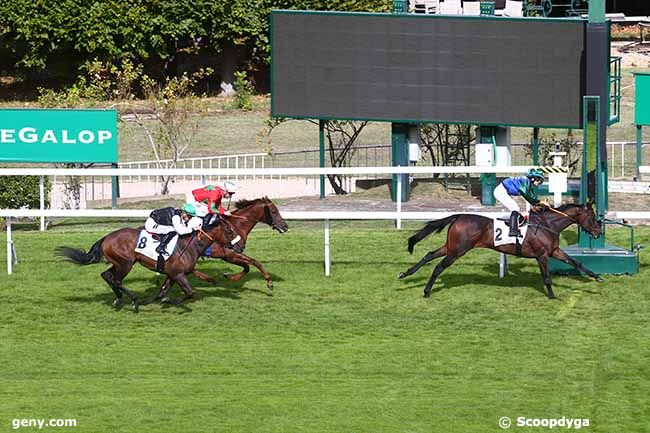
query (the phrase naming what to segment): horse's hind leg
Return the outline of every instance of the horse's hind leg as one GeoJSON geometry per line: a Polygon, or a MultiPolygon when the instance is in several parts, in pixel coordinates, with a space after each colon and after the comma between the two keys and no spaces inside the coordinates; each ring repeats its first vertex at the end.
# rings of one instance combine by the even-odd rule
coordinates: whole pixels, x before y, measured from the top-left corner
{"type": "Polygon", "coordinates": [[[182,303],[186,300],[191,298],[193,295],[193,290],[191,285],[185,274],[182,274],[174,277],[175,282],[181,287],[185,294],[183,297],[171,300],[170,303],[174,305],[178,305],[182,303]]]}
{"type": "Polygon", "coordinates": [[[121,289],[119,284],[115,280],[115,273],[116,269],[114,265],[112,267],[101,273],[101,276],[106,282],[113,291],[116,297],[113,303],[114,308],[118,308],[122,306],[122,301],[123,293],[121,289]]]}
{"type": "Polygon", "coordinates": [[[424,256],[420,261],[406,271],[398,274],[398,278],[401,279],[413,274],[420,268],[425,264],[439,257],[445,256],[447,253],[447,246],[446,244],[434,251],[431,251],[424,256]]]}
{"type": "Polygon", "coordinates": [[[113,281],[119,290],[127,295],[132,302],[136,313],[138,310],[138,306],[137,299],[134,293],[125,287],[122,283],[123,278],[129,273],[132,268],[133,263],[127,263],[119,265],[114,265],[113,269],[113,281]]]}
{"type": "Polygon", "coordinates": [[[438,277],[444,270],[455,262],[461,255],[453,256],[447,255],[444,259],[437,264],[430,278],[425,287],[424,292],[424,297],[428,297],[430,296],[433,285],[438,277]]]}

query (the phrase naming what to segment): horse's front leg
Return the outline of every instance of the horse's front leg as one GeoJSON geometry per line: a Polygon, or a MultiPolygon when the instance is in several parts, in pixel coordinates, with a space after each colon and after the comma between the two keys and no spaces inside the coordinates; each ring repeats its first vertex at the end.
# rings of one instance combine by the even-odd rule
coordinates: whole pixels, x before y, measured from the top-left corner
{"type": "Polygon", "coordinates": [[[543,278],[543,280],[547,290],[547,295],[549,299],[555,299],[556,297],[552,289],[552,282],[549,269],[548,271],[548,255],[545,254],[536,258],[543,278]]]}
{"type": "Polygon", "coordinates": [[[269,290],[273,290],[273,284],[271,276],[264,268],[260,262],[253,258],[241,253],[237,253],[231,250],[227,250],[223,258],[227,262],[241,266],[244,270],[242,272],[229,276],[225,276],[231,281],[237,281],[248,273],[251,265],[255,266],[259,270],[266,282],[269,290]]]}
{"type": "Polygon", "coordinates": [[[217,284],[217,281],[208,275],[196,270],[197,269],[193,269],[192,272],[194,275],[200,279],[215,285],[217,284]]]}
{"type": "Polygon", "coordinates": [[[164,282],[159,289],[157,294],[149,298],[143,300],[139,302],[139,305],[147,305],[155,301],[163,298],[168,292],[174,281],[168,276],[164,282]]]}
{"type": "Polygon", "coordinates": [[[184,293],[184,296],[180,298],[170,300],[169,303],[175,305],[179,305],[193,296],[193,290],[191,285],[185,274],[181,274],[174,277],[175,282],[179,284],[184,293]]]}
{"type": "Polygon", "coordinates": [[[598,282],[604,282],[604,279],[599,275],[587,268],[579,262],[571,257],[562,250],[560,248],[556,248],[552,253],[552,257],[557,259],[572,266],[576,269],[585,274],[593,278],[598,282]]]}

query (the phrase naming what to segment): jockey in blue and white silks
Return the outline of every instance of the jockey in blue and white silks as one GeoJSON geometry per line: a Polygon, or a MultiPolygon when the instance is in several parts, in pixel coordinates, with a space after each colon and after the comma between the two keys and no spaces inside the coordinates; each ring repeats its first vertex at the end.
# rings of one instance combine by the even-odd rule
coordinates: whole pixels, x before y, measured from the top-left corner
{"type": "Polygon", "coordinates": [[[510,211],[510,231],[509,236],[520,237],[518,225],[518,215],[522,214],[525,218],[528,215],[523,215],[518,204],[512,197],[515,196],[520,196],[533,206],[539,204],[539,200],[537,196],[536,188],[544,182],[544,176],[540,169],[529,169],[529,171],[526,176],[514,177],[510,177],[503,180],[494,190],[494,197],[510,211]]]}

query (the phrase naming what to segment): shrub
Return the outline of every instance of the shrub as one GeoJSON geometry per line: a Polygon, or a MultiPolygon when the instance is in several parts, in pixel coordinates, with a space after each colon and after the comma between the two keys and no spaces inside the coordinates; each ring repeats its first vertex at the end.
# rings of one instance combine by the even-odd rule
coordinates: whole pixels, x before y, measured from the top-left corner
{"type": "MultiPolygon", "coordinates": [[[[16,209],[25,208],[39,208],[40,204],[39,189],[39,177],[35,176],[5,176],[0,183],[0,208],[16,209]]],[[[45,193],[45,206],[49,208],[49,194],[51,186],[49,178],[45,177],[44,187],[45,193]]]]}
{"type": "Polygon", "coordinates": [[[245,71],[239,71],[235,73],[235,81],[234,85],[236,93],[235,96],[235,107],[247,111],[252,110],[253,106],[252,101],[253,90],[253,86],[247,78],[247,75],[245,71]]]}

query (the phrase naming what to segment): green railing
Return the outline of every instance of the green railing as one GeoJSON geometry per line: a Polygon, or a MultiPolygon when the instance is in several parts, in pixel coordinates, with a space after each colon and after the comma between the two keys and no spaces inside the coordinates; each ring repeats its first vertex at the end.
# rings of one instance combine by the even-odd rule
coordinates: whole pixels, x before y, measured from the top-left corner
{"type": "Polygon", "coordinates": [[[608,125],[611,125],[620,121],[621,97],[621,57],[617,57],[610,58],[609,79],[609,95],[608,118],[608,125]]]}

